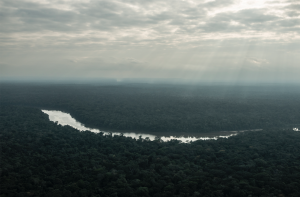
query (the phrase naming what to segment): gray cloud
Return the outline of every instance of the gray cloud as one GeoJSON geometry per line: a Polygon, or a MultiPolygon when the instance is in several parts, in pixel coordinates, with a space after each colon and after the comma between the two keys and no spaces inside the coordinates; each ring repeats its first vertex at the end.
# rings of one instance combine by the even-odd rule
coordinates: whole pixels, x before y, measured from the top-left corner
{"type": "Polygon", "coordinates": [[[300,16],[300,12],[294,11],[287,11],[286,14],[287,16],[292,17],[296,17],[300,16]]]}
{"type": "Polygon", "coordinates": [[[297,50],[300,46],[300,36],[299,1],[257,1],[249,2],[234,0],[199,1],[191,0],[186,1],[176,0],[72,0],[1,0],[0,5],[0,59],[8,64],[1,65],[2,72],[0,76],[38,75],[85,76],[122,76],[126,77],[135,76],[145,77],[149,75],[153,77],[194,77],[205,76],[230,78],[235,76],[243,70],[250,70],[248,73],[267,72],[263,69],[275,69],[279,70],[284,66],[295,72],[300,70],[295,66],[299,60],[297,50]]]}
{"type": "MultiPolygon", "coordinates": [[[[237,12],[229,11],[221,12],[211,17],[208,9],[218,9],[221,7],[233,5],[236,1],[212,1],[205,3],[191,4],[177,0],[173,1],[145,1],[129,1],[124,0],[114,1],[103,0],[97,1],[93,0],[88,2],[84,1],[62,1],[61,8],[59,3],[46,4],[38,3],[38,1],[29,2],[20,0],[12,1],[4,0],[0,6],[1,14],[2,32],[46,32],[44,31],[67,33],[80,33],[88,31],[99,31],[111,33],[119,39],[125,30],[126,35],[132,35],[138,32],[147,32],[148,36],[156,37],[156,34],[164,35],[170,37],[170,32],[176,38],[174,35],[183,34],[190,36],[196,36],[191,34],[203,32],[240,32],[252,30],[259,31],[266,30],[275,32],[281,30],[280,28],[276,29],[277,26],[284,26],[287,24],[295,23],[296,19],[290,19],[282,18],[276,15],[268,13],[269,8],[259,8],[243,9],[237,12]],[[64,5],[68,5],[69,9],[62,9],[64,5]],[[270,28],[272,22],[278,25],[270,28]]],[[[288,10],[293,9],[297,10],[298,4],[291,4],[282,8],[288,10]]],[[[290,17],[297,16],[297,12],[288,11],[290,17]]]]}
{"type": "Polygon", "coordinates": [[[300,9],[300,1],[296,2],[298,3],[294,3],[287,6],[284,8],[291,10],[295,10],[299,11],[300,9]]]}
{"type": "MultiPolygon", "coordinates": [[[[278,16],[267,14],[265,9],[246,9],[241,11],[233,13],[224,13],[218,14],[212,18],[208,20],[207,21],[205,25],[199,27],[208,32],[218,31],[225,32],[230,32],[253,31],[263,31],[270,30],[270,24],[281,20],[278,16]]],[[[274,27],[271,28],[274,29],[274,27]]]]}
{"type": "Polygon", "coordinates": [[[215,8],[222,7],[230,5],[234,3],[234,0],[225,0],[221,1],[215,0],[214,1],[210,1],[206,3],[205,3],[201,5],[207,8],[215,8]]]}

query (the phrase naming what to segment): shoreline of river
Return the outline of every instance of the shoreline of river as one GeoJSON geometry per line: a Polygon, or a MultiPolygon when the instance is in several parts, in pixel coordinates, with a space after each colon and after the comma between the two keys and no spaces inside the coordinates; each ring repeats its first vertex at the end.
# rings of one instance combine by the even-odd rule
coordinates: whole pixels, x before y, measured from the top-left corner
{"type": "Polygon", "coordinates": [[[160,139],[163,141],[169,141],[174,139],[179,140],[184,143],[193,141],[202,140],[216,140],[220,138],[228,138],[230,137],[246,131],[261,131],[262,129],[243,130],[233,131],[224,131],[204,133],[200,133],[192,132],[188,133],[178,132],[174,132],[174,134],[170,134],[170,132],[160,132],[159,134],[154,132],[146,132],[122,131],[113,131],[115,130],[104,131],[98,130],[100,129],[86,127],[81,123],[76,120],[68,113],[63,112],[56,110],[40,110],[49,116],[49,120],[63,126],[68,125],[80,131],[84,131],[88,130],[92,132],[99,133],[101,132],[105,135],[121,135],[138,139],[140,138],[152,141],[156,139],[160,139]]]}

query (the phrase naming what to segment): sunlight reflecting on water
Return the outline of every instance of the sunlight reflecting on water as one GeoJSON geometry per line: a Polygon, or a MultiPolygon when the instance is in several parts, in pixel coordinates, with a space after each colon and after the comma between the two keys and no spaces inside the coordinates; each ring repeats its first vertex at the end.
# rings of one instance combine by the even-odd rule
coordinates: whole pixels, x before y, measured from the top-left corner
{"type": "Polygon", "coordinates": [[[49,115],[49,120],[61,125],[64,126],[68,125],[80,131],[85,131],[87,130],[95,133],[99,133],[101,132],[105,135],[122,135],[126,137],[131,137],[137,139],[141,138],[144,139],[153,141],[154,140],[159,138],[163,141],[169,141],[174,139],[179,140],[182,142],[187,143],[192,141],[203,140],[216,140],[219,138],[228,138],[232,136],[234,136],[238,134],[238,132],[220,132],[215,133],[215,136],[211,136],[211,134],[205,134],[208,136],[204,136],[198,137],[202,134],[201,133],[196,136],[160,136],[152,134],[147,133],[129,132],[113,132],[101,131],[98,129],[85,127],[84,125],[74,119],[70,114],[59,111],[51,110],[42,110],[42,112],[49,115]],[[226,134],[227,133],[227,135],[223,135],[226,134]]]}

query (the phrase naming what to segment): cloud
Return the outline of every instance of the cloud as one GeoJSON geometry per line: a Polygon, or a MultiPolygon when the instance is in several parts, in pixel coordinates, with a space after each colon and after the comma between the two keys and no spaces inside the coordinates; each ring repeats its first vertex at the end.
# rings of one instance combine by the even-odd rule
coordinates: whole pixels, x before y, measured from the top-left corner
{"type": "MultiPolygon", "coordinates": [[[[210,1],[205,3],[194,1],[180,1],[178,0],[152,1],[118,0],[114,1],[105,0],[77,1],[44,1],[47,3],[41,3],[38,1],[26,1],[19,0],[11,1],[5,0],[0,4],[1,21],[2,27],[0,32],[7,33],[23,33],[43,33],[45,39],[55,33],[59,36],[67,36],[71,42],[86,34],[90,39],[98,39],[100,34],[108,41],[113,40],[125,40],[134,37],[138,40],[159,39],[178,40],[182,34],[192,39],[202,39],[205,34],[216,32],[222,32],[230,36],[228,33],[232,32],[232,38],[243,32],[252,31],[266,31],[277,32],[282,30],[274,26],[269,28],[272,22],[281,25],[280,20],[287,24],[291,19],[283,18],[273,13],[280,8],[268,8],[267,5],[262,8],[240,9],[230,10],[238,1],[227,0],[221,1],[210,1]],[[210,10],[217,10],[225,7],[229,8],[212,15],[210,10]]],[[[298,4],[291,4],[282,8],[288,10],[293,9],[297,11],[298,4]]],[[[296,12],[292,13],[289,11],[289,16],[296,16],[296,12]]]]}
{"type": "Polygon", "coordinates": [[[215,0],[211,1],[210,1],[203,4],[201,5],[204,6],[206,8],[217,8],[226,6],[231,5],[234,3],[234,0],[223,0],[221,1],[215,0]]]}
{"type": "Polygon", "coordinates": [[[265,59],[261,59],[250,57],[245,59],[247,60],[247,61],[255,65],[259,66],[265,64],[269,64],[269,62],[265,59]]]}
{"type": "Polygon", "coordinates": [[[299,11],[300,9],[300,3],[298,0],[298,2],[290,4],[290,5],[284,7],[287,9],[291,10],[295,10],[299,11]]]}
{"type": "Polygon", "coordinates": [[[269,67],[279,68],[283,65],[287,67],[294,67],[300,60],[295,52],[300,46],[300,36],[299,1],[277,0],[255,0],[251,1],[235,0],[213,0],[207,1],[183,0],[61,0],[1,0],[0,5],[0,57],[2,61],[14,66],[6,66],[2,76],[9,71],[10,75],[17,74],[20,67],[29,73],[38,74],[49,73],[60,74],[55,71],[56,68],[78,75],[100,75],[106,76],[107,71],[120,76],[126,72],[132,72],[128,76],[146,75],[159,76],[169,76],[173,74],[180,77],[214,76],[228,72],[228,76],[235,75],[246,61],[248,67],[259,67],[265,65],[269,67]],[[278,48],[288,52],[279,54],[278,48]]]}
{"type": "Polygon", "coordinates": [[[298,17],[300,14],[300,12],[294,11],[286,11],[286,15],[290,17],[298,17]]]}

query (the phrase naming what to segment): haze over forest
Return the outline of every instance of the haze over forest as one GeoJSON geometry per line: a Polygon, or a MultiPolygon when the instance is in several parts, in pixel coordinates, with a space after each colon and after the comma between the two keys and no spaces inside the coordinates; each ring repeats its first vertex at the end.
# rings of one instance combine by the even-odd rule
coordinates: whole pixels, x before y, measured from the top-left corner
{"type": "Polygon", "coordinates": [[[300,5],[298,0],[225,0],[219,1],[203,0],[199,1],[189,0],[166,0],[162,1],[154,0],[149,1],[127,0],[46,0],[1,0],[0,5],[0,26],[0,79],[5,80],[97,80],[101,78],[109,78],[119,81],[126,79],[166,79],[193,82],[223,82],[238,83],[242,82],[293,83],[299,83],[300,41],[299,13],[300,5]]]}

